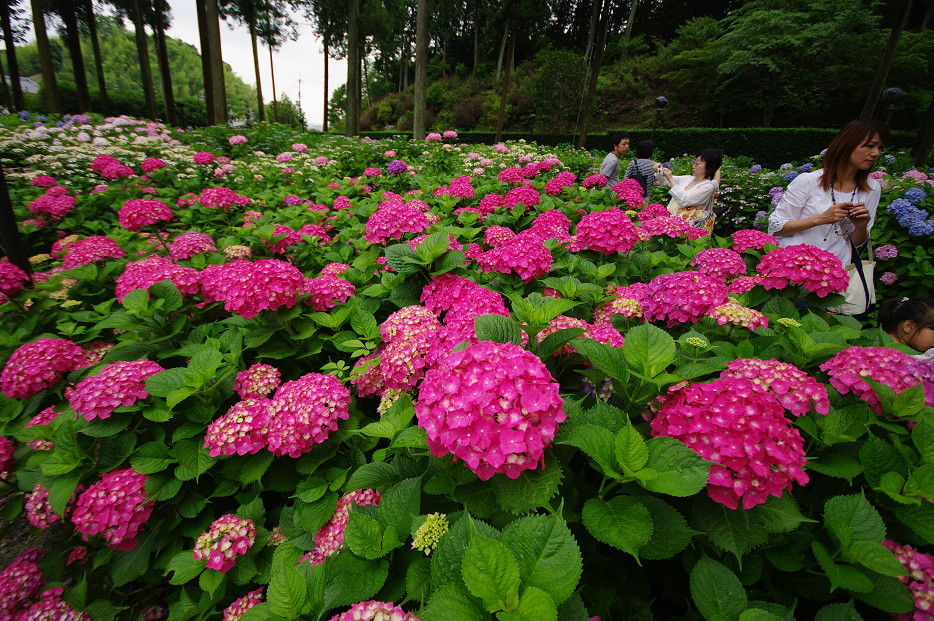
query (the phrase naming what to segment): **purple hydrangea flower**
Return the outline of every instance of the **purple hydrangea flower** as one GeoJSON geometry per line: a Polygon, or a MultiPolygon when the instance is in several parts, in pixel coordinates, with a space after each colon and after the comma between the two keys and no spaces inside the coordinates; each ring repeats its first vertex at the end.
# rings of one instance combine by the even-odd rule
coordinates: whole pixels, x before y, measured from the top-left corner
{"type": "Polygon", "coordinates": [[[758,164],[754,164],[749,170],[750,173],[757,173],[761,171],[762,170],[762,166],[758,164]]]}
{"type": "Polygon", "coordinates": [[[928,195],[926,191],[921,188],[911,188],[905,192],[903,198],[909,201],[913,205],[919,205],[928,195]]]}
{"type": "Polygon", "coordinates": [[[387,174],[397,174],[401,173],[406,172],[407,168],[406,163],[401,160],[396,159],[389,162],[387,166],[387,174]]]}
{"type": "Polygon", "coordinates": [[[888,260],[896,258],[898,254],[897,248],[891,244],[887,244],[880,247],[876,248],[875,253],[876,258],[880,260],[888,260]]]}
{"type": "Polygon", "coordinates": [[[794,172],[796,171],[791,171],[784,175],[784,179],[789,182],[793,181],[798,175],[800,173],[794,172]]]}
{"type": "Polygon", "coordinates": [[[797,169],[799,173],[811,172],[814,166],[810,163],[805,163],[798,167],[798,169],[797,169]]]}
{"type": "Polygon", "coordinates": [[[891,272],[885,272],[880,278],[881,282],[886,285],[891,285],[895,283],[898,279],[898,277],[895,273],[891,272]]]}

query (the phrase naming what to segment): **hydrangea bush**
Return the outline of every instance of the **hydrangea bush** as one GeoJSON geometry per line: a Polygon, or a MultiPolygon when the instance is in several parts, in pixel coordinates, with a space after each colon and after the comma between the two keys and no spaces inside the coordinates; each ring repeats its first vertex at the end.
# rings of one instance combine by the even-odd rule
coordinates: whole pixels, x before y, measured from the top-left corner
{"type": "MultiPolygon", "coordinates": [[[[462,146],[451,129],[423,141],[351,139],[300,134],[280,128],[180,130],[126,118],[69,117],[58,127],[32,126],[0,131],[0,147],[33,274],[0,262],[0,530],[18,524],[49,536],[0,571],[0,617],[102,620],[278,619],[568,620],[643,618],[767,619],[906,618],[930,610],[929,558],[934,549],[934,373],[879,331],[821,309],[840,302],[842,265],[810,248],[782,250],[749,219],[723,218],[712,236],[668,215],[657,189],[646,198],[632,182],[607,188],[592,154],[523,143],[462,146]]],[[[773,171],[745,167],[725,169],[723,202],[766,212],[796,169],[773,171]],[[730,185],[747,179],[745,199],[730,185]]],[[[920,254],[895,237],[912,230],[882,214],[877,257],[894,274],[920,254]]],[[[927,181],[892,171],[884,199],[928,210],[927,181]]]]}

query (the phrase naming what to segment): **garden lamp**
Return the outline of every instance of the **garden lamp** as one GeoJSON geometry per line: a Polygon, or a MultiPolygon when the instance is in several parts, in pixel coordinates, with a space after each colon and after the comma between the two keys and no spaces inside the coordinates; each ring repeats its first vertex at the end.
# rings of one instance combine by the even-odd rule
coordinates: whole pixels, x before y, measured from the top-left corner
{"type": "Polygon", "coordinates": [[[886,126],[889,126],[894,112],[898,109],[899,105],[904,99],[906,95],[900,88],[895,87],[891,87],[882,92],[882,96],[883,102],[888,105],[886,117],[884,122],[886,126]]]}
{"type": "Polygon", "coordinates": [[[529,116],[530,124],[530,134],[529,138],[531,142],[532,137],[534,134],[535,125],[536,121],[536,114],[532,112],[529,116]]]}
{"type": "Polygon", "coordinates": [[[654,99],[652,106],[655,110],[655,116],[652,131],[651,138],[654,142],[654,136],[659,120],[662,109],[667,106],[668,100],[663,96],[659,96],[654,99]]]}

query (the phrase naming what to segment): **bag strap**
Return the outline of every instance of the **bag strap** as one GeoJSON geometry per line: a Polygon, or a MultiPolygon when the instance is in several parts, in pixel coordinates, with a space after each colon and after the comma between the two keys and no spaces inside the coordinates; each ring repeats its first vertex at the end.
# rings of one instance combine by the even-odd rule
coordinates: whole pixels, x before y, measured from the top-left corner
{"type": "MultiPolygon", "coordinates": [[[[863,269],[863,263],[856,245],[851,238],[849,239],[852,251],[852,261],[858,273],[863,286],[866,303],[863,313],[867,312],[871,304],[869,288],[863,269]]],[[[871,255],[871,237],[869,241],[870,257],[871,255]]]]}
{"type": "Polygon", "coordinates": [[[638,159],[632,160],[632,164],[634,171],[632,178],[636,180],[642,186],[647,198],[648,185],[647,180],[647,175],[643,174],[639,166],[638,159]]]}

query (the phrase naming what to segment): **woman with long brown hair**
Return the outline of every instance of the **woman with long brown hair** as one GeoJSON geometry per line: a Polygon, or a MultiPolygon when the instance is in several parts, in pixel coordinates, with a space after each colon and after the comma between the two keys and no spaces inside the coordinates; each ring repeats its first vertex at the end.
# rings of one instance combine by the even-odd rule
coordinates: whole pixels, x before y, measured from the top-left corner
{"type": "Polygon", "coordinates": [[[873,120],[855,120],[848,123],[833,140],[825,152],[822,168],[812,172],[800,174],[790,183],[781,201],[770,217],[768,232],[778,238],[782,247],[800,244],[810,244],[830,252],[837,256],[844,265],[850,263],[852,253],[850,242],[858,246],[866,242],[869,238],[881,194],[881,185],[868,176],[889,139],[888,129],[880,122],[873,120]]]}

